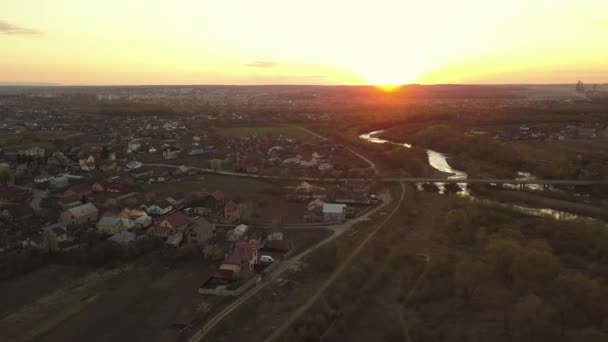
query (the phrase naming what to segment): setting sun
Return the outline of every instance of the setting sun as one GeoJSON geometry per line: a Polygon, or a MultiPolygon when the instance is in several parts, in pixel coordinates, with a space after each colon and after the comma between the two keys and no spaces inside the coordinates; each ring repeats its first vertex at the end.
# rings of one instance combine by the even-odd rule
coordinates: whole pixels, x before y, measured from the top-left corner
{"type": "Polygon", "coordinates": [[[4,80],[23,82],[33,81],[72,84],[389,84],[426,83],[518,83],[569,82],[583,77],[590,82],[604,80],[608,75],[608,45],[597,43],[603,41],[608,29],[604,14],[608,12],[608,1],[527,0],[495,1],[479,0],[421,2],[412,0],[330,1],[313,0],[305,2],[270,0],[262,2],[235,0],[179,0],[169,3],[157,0],[110,0],[101,2],[73,0],[42,1],[24,0],[4,3],[0,20],[0,72],[4,80]]]}

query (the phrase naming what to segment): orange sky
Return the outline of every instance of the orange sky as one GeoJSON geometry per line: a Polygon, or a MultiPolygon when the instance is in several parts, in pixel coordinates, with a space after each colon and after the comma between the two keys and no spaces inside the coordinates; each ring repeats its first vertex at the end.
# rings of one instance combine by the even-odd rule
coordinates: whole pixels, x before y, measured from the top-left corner
{"type": "Polygon", "coordinates": [[[589,83],[608,82],[608,0],[429,0],[424,2],[416,0],[315,0],[301,1],[279,0],[128,0],[7,0],[0,13],[0,82],[50,82],[68,84],[393,84],[416,83],[572,83],[579,79],[589,83]]]}

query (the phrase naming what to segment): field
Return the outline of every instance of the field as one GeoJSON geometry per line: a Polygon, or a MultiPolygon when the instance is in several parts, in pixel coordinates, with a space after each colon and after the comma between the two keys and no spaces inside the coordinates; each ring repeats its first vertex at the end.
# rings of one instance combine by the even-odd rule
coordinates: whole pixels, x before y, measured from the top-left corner
{"type": "Polygon", "coordinates": [[[36,146],[44,148],[50,148],[54,147],[53,141],[56,139],[63,139],[80,135],[79,133],[68,131],[38,131],[34,132],[27,132],[19,134],[8,134],[0,136],[0,145],[9,150],[24,149],[36,146]]]}
{"type": "Polygon", "coordinates": [[[317,138],[299,127],[293,126],[249,126],[247,127],[230,127],[216,128],[217,133],[228,137],[237,138],[249,136],[263,136],[282,137],[301,140],[313,140],[317,138]]]}
{"type": "Polygon", "coordinates": [[[206,174],[204,175],[190,177],[180,182],[170,183],[162,183],[145,185],[144,190],[157,192],[167,195],[185,194],[189,192],[200,191],[206,191],[210,192],[218,190],[224,192],[227,200],[239,200],[251,203],[254,207],[254,212],[252,220],[256,222],[263,222],[267,223],[276,218],[282,218],[284,223],[296,223],[301,222],[306,210],[305,203],[286,201],[284,196],[280,188],[283,184],[272,181],[261,180],[246,178],[206,174]]]}
{"type": "Polygon", "coordinates": [[[600,139],[586,140],[579,140],[551,141],[546,140],[540,141],[526,141],[514,143],[518,145],[527,147],[532,155],[539,160],[545,160],[554,162],[558,162],[567,157],[574,157],[578,154],[586,155],[587,154],[601,154],[608,155],[608,140],[604,138],[598,138],[600,139]]]}
{"type": "MultiPolygon", "coordinates": [[[[158,262],[155,255],[149,258],[112,270],[91,272],[67,281],[57,280],[61,285],[36,300],[29,297],[30,293],[39,294],[54,281],[47,279],[48,271],[42,270],[8,282],[13,284],[22,283],[25,278],[28,284],[25,291],[14,288],[11,292],[3,291],[2,295],[8,297],[25,297],[30,299],[29,303],[22,301],[19,305],[27,305],[3,317],[0,321],[0,340],[23,341],[37,340],[52,341],[174,341],[179,337],[179,328],[200,316],[196,310],[203,300],[196,291],[199,285],[210,275],[211,269],[204,260],[190,260],[170,267],[158,262]]],[[[10,288],[10,284],[2,284],[5,290],[10,288]]],[[[70,270],[63,270],[69,274],[70,270]]]]}

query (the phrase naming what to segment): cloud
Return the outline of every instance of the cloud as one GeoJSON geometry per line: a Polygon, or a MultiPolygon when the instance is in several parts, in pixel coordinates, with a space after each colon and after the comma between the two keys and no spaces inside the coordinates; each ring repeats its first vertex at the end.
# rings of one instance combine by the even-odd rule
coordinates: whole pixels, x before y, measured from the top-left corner
{"type": "Polygon", "coordinates": [[[268,61],[255,61],[255,62],[244,64],[243,66],[249,67],[264,68],[273,68],[278,66],[279,64],[278,62],[268,61]]]}
{"type": "Polygon", "coordinates": [[[32,34],[40,34],[40,32],[36,30],[33,29],[16,26],[4,21],[0,21],[0,34],[14,35],[18,35],[23,34],[23,35],[32,34]]]}

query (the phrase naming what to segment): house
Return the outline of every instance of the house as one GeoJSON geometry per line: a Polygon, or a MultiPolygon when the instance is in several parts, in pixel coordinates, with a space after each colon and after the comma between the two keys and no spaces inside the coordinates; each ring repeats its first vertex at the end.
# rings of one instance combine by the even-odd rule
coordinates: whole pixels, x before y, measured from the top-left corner
{"type": "Polygon", "coordinates": [[[79,159],[79,165],[82,171],[91,171],[95,170],[96,166],[95,165],[95,159],[94,157],[91,153],[88,157],[79,159]]]}
{"type": "Polygon", "coordinates": [[[107,216],[103,216],[97,223],[96,228],[99,233],[110,234],[116,234],[123,231],[133,228],[134,224],[132,220],[124,218],[119,218],[107,216]]]}
{"type": "Polygon", "coordinates": [[[45,155],[45,149],[40,147],[35,146],[28,149],[19,151],[19,154],[35,157],[44,157],[45,155]]]}
{"type": "Polygon", "coordinates": [[[38,184],[45,183],[49,181],[53,178],[53,176],[45,170],[42,170],[39,175],[34,178],[34,182],[38,184]]]}
{"type": "Polygon", "coordinates": [[[160,200],[162,201],[150,202],[141,205],[140,208],[146,212],[147,214],[152,215],[158,216],[167,214],[168,213],[173,210],[173,205],[167,201],[165,200],[160,200]]]}
{"type": "Polygon", "coordinates": [[[141,142],[138,140],[134,140],[136,139],[129,141],[127,145],[129,153],[138,151],[141,147],[141,142]]]}
{"type": "Polygon", "coordinates": [[[103,181],[97,181],[92,186],[93,191],[98,192],[122,193],[129,193],[131,190],[131,186],[127,184],[113,182],[103,181]]]}
{"type": "Polygon", "coordinates": [[[13,204],[7,205],[0,210],[0,217],[2,217],[6,220],[13,223],[31,218],[34,214],[34,211],[28,204],[20,203],[13,204]]]}
{"type": "Polygon", "coordinates": [[[18,194],[17,189],[13,187],[5,186],[0,186],[0,204],[13,203],[17,200],[18,194]]]}
{"type": "Polygon", "coordinates": [[[119,218],[123,218],[134,219],[142,217],[149,217],[146,213],[146,212],[142,210],[137,208],[133,208],[125,207],[116,214],[115,216],[119,218]]]}
{"type": "Polygon", "coordinates": [[[133,233],[126,231],[122,231],[120,232],[115,234],[108,238],[108,241],[111,241],[119,243],[128,243],[133,241],[136,239],[136,235],[133,233]]]}
{"type": "Polygon", "coordinates": [[[192,222],[190,218],[180,211],[177,211],[160,218],[158,226],[164,228],[164,229],[172,232],[181,231],[185,230],[192,222]]]}
{"type": "Polygon", "coordinates": [[[216,273],[219,279],[233,280],[237,278],[241,272],[253,271],[256,262],[258,258],[258,244],[249,242],[239,242],[230,254],[224,260],[216,273]]]}
{"type": "Polygon", "coordinates": [[[53,178],[49,180],[49,186],[54,189],[64,188],[64,187],[68,186],[69,182],[69,180],[67,177],[63,176],[58,176],[60,177],[53,177],[53,178]]]}
{"type": "Polygon", "coordinates": [[[93,187],[90,185],[86,183],[79,183],[81,184],[76,184],[71,186],[64,191],[63,196],[66,197],[71,196],[80,198],[84,197],[89,196],[94,193],[93,192],[93,187]]]}
{"type": "Polygon", "coordinates": [[[345,221],[346,215],[346,205],[344,204],[329,203],[325,203],[322,210],[323,215],[323,219],[325,222],[329,222],[340,223],[345,221]]]}
{"type": "Polygon", "coordinates": [[[134,170],[142,167],[143,165],[141,162],[133,160],[133,161],[128,162],[125,166],[128,170],[134,170]]]}
{"type": "Polygon", "coordinates": [[[318,170],[321,171],[331,171],[333,168],[332,164],[328,163],[322,163],[318,166],[318,170]]]}
{"type": "Polygon", "coordinates": [[[181,149],[180,148],[170,147],[168,148],[166,148],[163,152],[163,158],[169,160],[178,158],[179,154],[181,153],[181,149]]]}
{"type": "Polygon", "coordinates": [[[104,172],[112,171],[116,169],[117,165],[116,161],[111,160],[107,160],[100,165],[100,170],[104,172]]]}
{"type": "Polygon", "coordinates": [[[152,218],[149,216],[140,216],[134,220],[134,228],[139,229],[141,229],[149,227],[152,223],[152,218]]]}
{"type": "Polygon", "coordinates": [[[247,236],[245,235],[247,232],[249,227],[247,225],[241,224],[229,231],[227,233],[227,239],[230,241],[236,241],[244,239],[247,236]]]}
{"type": "Polygon", "coordinates": [[[223,214],[223,219],[228,222],[233,222],[239,220],[241,217],[242,210],[242,206],[238,204],[231,200],[232,201],[228,201],[224,207],[223,214]]]}
{"type": "Polygon", "coordinates": [[[167,237],[166,244],[172,245],[176,247],[180,245],[184,239],[184,233],[182,232],[177,232],[177,233],[170,235],[167,237]]]}
{"type": "Polygon", "coordinates": [[[63,211],[60,216],[61,221],[67,225],[76,225],[96,221],[98,216],[98,209],[94,205],[90,203],[86,203],[75,207],[69,208],[63,211]]]}
{"type": "Polygon", "coordinates": [[[307,204],[307,210],[311,212],[318,212],[322,211],[323,207],[325,204],[326,203],[322,200],[320,199],[316,199],[307,204]]]}
{"type": "Polygon", "coordinates": [[[204,218],[202,217],[195,220],[187,229],[185,233],[186,239],[188,243],[195,244],[201,244],[207,241],[212,235],[215,228],[214,225],[204,218]]]}
{"type": "Polygon", "coordinates": [[[74,196],[64,196],[58,201],[58,205],[62,207],[61,208],[65,210],[66,209],[78,206],[83,204],[83,199],[82,197],[74,196]]]}
{"type": "Polygon", "coordinates": [[[46,226],[41,229],[44,235],[46,235],[52,232],[56,237],[57,242],[63,242],[67,240],[68,240],[67,229],[67,227],[65,223],[61,222],[57,222],[57,223],[46,226]]]}
{"type": "Polygon", "coordinates": [[[220,211],[224,206],[225,200],[225,196],[223,192],[219,191],[215,191],[209,194],[204,198],[202,207],[207,208],[209,209],[212,214],[212,215],[220,211]]]}

